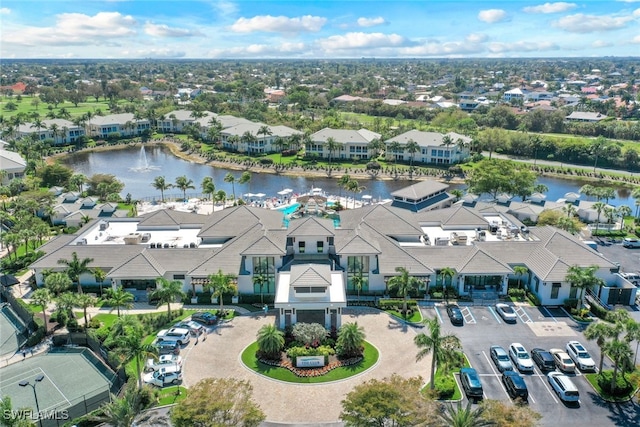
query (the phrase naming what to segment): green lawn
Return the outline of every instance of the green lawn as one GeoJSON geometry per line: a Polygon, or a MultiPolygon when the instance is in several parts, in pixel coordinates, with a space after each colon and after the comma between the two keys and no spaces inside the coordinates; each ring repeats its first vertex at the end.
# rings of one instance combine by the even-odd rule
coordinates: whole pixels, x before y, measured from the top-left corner
{"type": "Polygon", "coordinates": [[[395,310],[385,310],[385,311],[393,316],[412,323],[420,323],[423,319],[423,318],[419,309],[415,309],[417,310],[413,310],[411,317],[405,319],[401,313],[395,310]]]}
{"type": "Polygon", "coordinates": [[[104,326],[105,327],[111,327],[112,323],[119,317],[115,314],[107,313],[100,313],[94,316],[93,315],[93,319],[96,319],[101,322],[104,326]]]}
{"type": "MultiPolygon", "coordinates": [[[[7,119],[21,113],[29,115],[34,113],[38,113],[42,119],[46,119],[46,115],[50,111],[47,104],[41,101],[37,108],[31,104],[33,96],[22,95],[22,99],[19,103],[16,96],[8,97],[4,96],[0,97],[0,113],[7,119]],[[13,102],[18,108],[12,111],[6,110],[5,107],[9,102],[13,102]]],[[[77,108],[70,102],[59,103],[58,108],[53,109],[54,113],[58,114],[61,108],[65,108],[72,117],[78,116],[84,114],[89,111],[101,110],[103,114],[110,114],[108,102],[103,100],[95,103],[95,98],[88,97],[85,102],[79,103],[77,108]]],[[[117,103],[122,106],[130,103],[125,100],[121,100],[117,103]]]]}
{"type": "Polygon", "coordinates": [[[337,368],[322,376],[305,378],[298,377],[292,372],[284,368],[266,365],[258,361],[255,355],[258,348],[257,342],[253,343],[244,350],[241,356],[242,362],[250,369],[262,375],[275,379],[292,383],[313,384],[331,382],[347,378],[361,373],[367,370],[377,362],[379,355],[378,350],[372,345],[365,341],[364,360],[358,364],[350,366],[337,368]]]}
{"type": "MultiPolygon", "coordinates": [[[[628,395],[620,396],[614,396],[609,394],[603,390],[598,383],[599,373],[589,373],[584,375],[589,382],[600,396],[605,400],[609,402],[625,402],[632,398],[632,396],[636,393],[637,389],[632,388],[628,395]]],[[[621,379],[622,373],[617,374],[621,379]]]]}
{"type": "Polygon", "coordinates": [[[169,386],[161,389],[160,393],[159,400],[156,406],[162,406],[174,404],[178,402],[186,399],[188,392],[186,388],[181,386],[169,386]]]}
{"type": "MultiPolygon", "coordinates": [[[[462,391],[458,385],[458,383],[455,379],[455,374],[459,373],[460,369],[463,367],[470,367],[469,362],[465,354],[464,359],[464,366],[456,366],[452,367],[447,370],[443,369],[436,369],[435,378],[434,380],[445,376],[454,376],[454,380],[455,386],[453,396],[448,400],[457,401],[462,399],[462,391]]],[[[430,388],[430,382],[423,388],[422,392],[427,392],[430,388]]]]}

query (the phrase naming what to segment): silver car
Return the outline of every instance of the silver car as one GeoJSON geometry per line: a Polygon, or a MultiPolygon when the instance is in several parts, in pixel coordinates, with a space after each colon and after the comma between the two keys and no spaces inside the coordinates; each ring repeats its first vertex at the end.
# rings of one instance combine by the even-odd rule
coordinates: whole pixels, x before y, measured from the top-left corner
{"type": "Polygon", "coordinates": [[[490,347],[490,354],[491,358],[496,366],[500,372],[511,371],[513,370],[513,366],[511,361],[507,352],[503,347],[496,345],[490,347]]]}

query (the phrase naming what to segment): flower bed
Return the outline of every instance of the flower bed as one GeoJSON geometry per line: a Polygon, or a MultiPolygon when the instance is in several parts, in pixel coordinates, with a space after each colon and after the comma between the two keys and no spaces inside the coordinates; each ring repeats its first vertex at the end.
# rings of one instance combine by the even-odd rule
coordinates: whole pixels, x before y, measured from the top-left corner
{"type": "Polygon", "coordinates": [[[281,367],[287,369],[299,377],[315,377],[322,376],[334,369],[341,367],[349,366],[357,364],[363,360],[362,356],[341,360],[334,360],[322,367],[306,368],[299,368],[293,365],[293,364],[289,358],[284,358],[280,360],[270,360],[259,357],[258,361],[267,365],[281,367]]]}

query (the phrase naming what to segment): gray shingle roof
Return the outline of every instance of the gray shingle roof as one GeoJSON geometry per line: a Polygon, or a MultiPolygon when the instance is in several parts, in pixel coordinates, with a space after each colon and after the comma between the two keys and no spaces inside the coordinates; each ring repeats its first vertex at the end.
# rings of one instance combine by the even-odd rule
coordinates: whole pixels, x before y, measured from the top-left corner
{"type": "Polygon", "coordinates": [[[331,268],[329,265],[315,264],[310,264],[308,265],[293,265],[291,268],[291,280],[290,282],[292,286],[329,286],[330,282],[327,278],[331,277],[331,268]]]}
{"type": "Polygon", "coordinates": [[[313,142],[325,143],[330,138],[331,138],[340,143],[358,143],[367,144],[374,139],[382,137],[380,134],[365,129],[355,130],[325,128],[309,136],[313,142]]]}
{"type": "Polygon", "coordinates": [[[334,236],[333,227],[333,221],[328,219],[312,217],[308,217],[303,219],[290,222],[288,236],[334,236]]]}
{"type": "Polygon", "coordinates": [[[427,179],[395,191],[391,193],[391,196],[405,198],[413,200],[417,200],[427,196],[449,188],[449,185],[433,180],[427,179]]]}

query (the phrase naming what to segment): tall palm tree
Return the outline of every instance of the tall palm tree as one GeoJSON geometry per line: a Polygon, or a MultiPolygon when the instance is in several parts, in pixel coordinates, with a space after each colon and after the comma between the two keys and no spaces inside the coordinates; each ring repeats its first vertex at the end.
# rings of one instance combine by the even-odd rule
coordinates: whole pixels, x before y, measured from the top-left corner
{"type": "Polygon", "coordinates": [[[527,267],[521,266],[515,266],[513,269],[514,273],[518,279],[518,289],[522,288],[521,278],[529,273],[529,271],[527,267]]]}
{"type": "Polygon", "coordinates": [[[354,357],[362,355],[363,349],[363,345],[365,337],[364,328],[360,326],[356,323],[347,323],[342,325],[339,330],[336,345],[336,352],[343,357],[354,357]]]}
{"type": "Polygon", "coordinates": [[[203,192],[204,193],[209,195],[210,199],[213,203],[214,194],[216,190],[216,188],[212,177],[204,177],[201,184],[201,188],[203,192]]]}
{"type": "Polygon", "coordinates": [[[235,203],[236,198],[235,191],[235,187],[236,177],[230,172],[226,174],[223,180],[225,181],[223,182],[231,183],[234,202],[235,203]]]}
{"type": "Polygon", "coordinates": [[[48,324],[46,312],[48,305],[53,301],[53,295],[48,288],[41,288],[34,291],[31,296],[31,304],[40,306],[42,307],[43,321],[44,319],[45,336],[48,332],[47,324],[48,324]]]}
{"type": "Polygon", "coordinates": [[[343,174],[338,180],[337,184],[340,189],[339,197],[341,197],[341,193],[342,189],[346,190],[349,183],[352,180],[350,175],[346,174],[343,174]]]}
{"type": "Polygon", "coordinates": [[[279,163],[282,164],[282,153],[288,143],[286,139],[279,136],[277,136],[274,141],[273,144],[278,152],[280,153],[280,159],[279,163]]]}
{"type": "Polygon", "coordinates": [[[568,268],[565,280],[580,290],[580,295],[578,298],[578,304],[577,309],[580,310],[584,302],[584,294],[586,289],[603,283],[603,280],[597,277],[595,273],[599,270],[598,266],[581,267],[577,265],[573,265],[568,268]]]}
{"type": "Polygon", "coordinates": [[[58,263],[66,266],[65,271],[69,277],[73,282],[77,284],[79,294],[83,293],[82,287],[79,280],[80,275],[84,273],[92,273],[91,269],[89,268],[89,264],[95,260],[92,258],[87,258],[79,259],[77,254],[74,250],[72,253],[72,260],[60,259],[59,258],[58,263]]]}
{"type": "Polygon", "coordinates": [[[355,210],[356,204],[356,194],[361,192],[367,188],[359,185],[358,181],[354,180],[351,180],[347,185],[347,189],[352,192],[353,192],[353,199],[354,197],[353,204],[355,210]]]}
{"type": "Polygon", "coordinates": [[[416,356],[416,360],[418,361],[429,355],[432,355],[430,382],[431,391],[435,389],[435,374],[436,364],[443,364],[451,360],[455,357],[455,353],[461,349],[461,343],[458,337],[452,334],[448,335],[442,335],[439,321],[435,318],[430,319],[425,319],[424,323],[427,327],[428,335],[424,333],[420,333],[414,337],[414,342],[420,350],[416,356]]]}
{"type": "Polygon", "coordinates": [[[636,321],[633,319],[628,319],[625,323],[625,331],[626,329],[625,341],[630,344],[632,341],[636,341],[636,349],[634,353],[634,361],[632,366],[636,366],[637,359],[638,353],[638,348],[640,345],[640,322],[636,321]]]}
{"type": "Polygon", "coordinates": [[[74,306],[83,309],[83,313],[85,329],[86,330],[88,326],[87,312],[87,308],[96,306],[97,302],[97,298],[92,296],[88,294],[79,294],[75,296],[75,301],[74,306]]]}
{"type": "Polygon", "coordinates": [[[187,189],[195,189],[195,186],[193,184],[193,180],[189,179],[184,175],[176,178],[174,186],[180,190],[183,191],[183,200],[186,200],[186,193],[187,189]]]}
{"type": "Polygon", "coordinates": [[[74,187],[74,190],[76,190],[80,193],[82,193],[84,189],[84,185],[87,181],[87,177],[83,174],[77,173],[78,174],[73,174],[69,179],[68,184],[69,182],[69,185],[74,187]]]}
{"type": "Polygon", "coordinates": [[[225,294],[235,292],[237,288],[234,282],[235,276],[228,274],[223,273],[220,268],[217,273],[208,276],[209,282],[207,287],[212,289],[212,296],[218,299],[220,306],[220,314],[224,313],[223,312],[223,297],[225,294]]]}
{"type": "Polygon", "coordinates": [[[584,335],[587,340],[595,340],[600,350],[599,373],[602,374],[603,365],[605,348],[608,339],[613,338],[617,336],[617,332],[614,326],[606,322],[599,322],[592,323],[584,330],[584,335]]]}
{"type": "Polygon", "coordinates": [[[404,152],[404,147],[400,142],[396,141],[392,141],[392,142],[388,144],[387,152],[387,156],[386,156],[388,159],[388,153],[391,153],[393,157],[394,163],[394,164],[397,163],[398,157],[399,154],[403,154],[404,152]]]}
{"type": "Polygon", "coordinates": [[[133,330],[128,330],[128,333],[120,337],[116,342],[115,353],[119,355],[121,359],[121,366],[125,365],[134,360],[136,369],[139,390],[142,388],[142,378],[141,359],[145,359],[148,357],[156,357],[158,352],[156,348],[150,344],[144,344],[141,334],[137,333],[133,330]]]}
{"type": "Polygon", "coordinates": [[[410,155],[410,167],[412,167],[415,156],[416,153],[420,152],[420,147],[418,143],[412,139],[409,139],[404,148],[410,155]]]}
{"type": "Polygon", "coordinates": [[[263,141],[265,140],[267,136],[271,136],[273,134],[269,126],[267,125],[263,125],[262,124],[256,133],[256,135],[263,135],[263,141]]]}
{"type": "Polygon", "coordinates": [[[215,201],[218,202],[222,203],[224,207],[224,205],[227,199],[227,196],[225,191],[223,190],[218,190],[215,194],[215,201]]]}
{"type": "Polygon", "coordinates": [[[137,416],[144,410],[144,403],[141,395],[136,389],[126,388],[124,395],[120,398],[113,396],[109,402],[101,406],[98,412],[102,415],[91,417],[91,420],[109,425],[115,427],[129,427],[133,426],[137,416]]]}
{"type": "Polygon", "coordinates": [[[373,151],[373,155],[372,158],[376,158],[378,157],[380,152],[384,150],[386,147],[383,140],[380,138],[375,138],[369,142],[368,147],[369,150],[373,151]]]}
{"type": "Polygon", "coordinates": [[[613,393],[617,386],[617,377],[618,371],[624,364],[626,360],[630,360],[633,353],[628,342],[615,339],[605,344],[604,349],[614,363],[614,369],[610,386],[613,393]]]}
{"type": "Polygon", "coordinates": [[[103,269],[99,268],[95,268],[93,271],[94,277],[97,283],[99,284],[100,288],[100,298],[102,298],[103,294],[103,289],[102,287],[107,274],[103,269]]]}
{"type": "MultiPolygon", "coordinates": [[[[442,279],[443,293],[446,297],[448,294],[447,289],[446,278],[450,278],[450,282],[454,278],[456,273],[455,270],[449,267],[445,267],[440,270],[440,275],[442,279]]],[[[427,294],[428,292],[428,288],[427,290],[427,294]]]]}
{"type": "Polygon", "coordinates": [[[407,309],[407,301],[409,294],[413,291],[418,289],[420,285],[420,281],[415,277],[410,275],[408,270],[403,267],[396,267],[395,271],[401,275],[392,277],[388,282],[389,289],[397,288],[397,295],[403,298],[403,315],[406,319],[407,309]]]}
{"type": "Polygon", "coordinates": [[[607,140],[602,136],[598,136],[592,143],[591,146],[591,151],[594,156],[594,165],[593,170],[595,174],[597,166],[597,165],[599,157],[600,154],[607,144],[607,140]]]}
{"type": "Polygon", "coordinates": [[[241,175],[238,181],[239,185],[248,184],[248,191],[250,191],[250,184],[252,177],[252,176],[251,172],[247,171],[244,171],[241,175]]]}
{"type": "Polygon", "coordinates": [[[267,359],[279,360],[281,356],[281,352],[285,343],[284,333],[278,329],[274,324],[265,324],[258,330],[257,336],[258,352],[267,359]]]}
{"type": "Polygon", "coordinates": [[[438,417],[447,427],[486,427],[496,425],[491,421],[486,420],[483,418],[484,408],[481,406],[472,410],[471,401],[468,401],[466,406],[463,408],[460,400],[455,407],[452,403],[450,403],[445,405],[445,411],[439,413],[438,417]]]}
{"type": "Polygon", "coordinates": [[[156,280],[156,289],[149,294],[150,299],[158,299],[158,307],[166,303],[168,311],[168,318],[171,319],[171,309],[170,304],[175,301],[177,297],[186,298],[186,295],[182,289],[183,283],[178,280],[174,280],[170,281],[163,277],[158,277],[156,280]]]}
{"type": "Polygon", "coordinates": [[[329,154],[329,167],[331,167],[331,165],[333,157],[333,153],[338,150],[342,147],[342,144],[334,139],[333,137],[328,137],[325,143],[329,154]]]}
{"type": "Polygon", "coordinates": [[[50,272],[44,279],[45,287],[50,290],[54,297],[57,296],[72,286],[73,282],[66,273],[62,272],[50,272]]]}
{"type": "Polygon", "coordinates": [[[155,189],[160,191],[161,193],[161,201],[163,204],[165,200],[164,197],[164,191],[169,189],[173,187],[172,183],[167,183],[164,176],[159,176],[154,178],[152,185],[155,189]]]}
{"type": "Polygon", "coordinates": [[[106,290],[104,300],[112,307],[111,312],[115,308],[117,311],[117,317],[121,317],[120,308],[129,309],[133,307],[134,298],[133,294],[124,290],[122,286],[115,288],[110,288],[106,290]]]}

